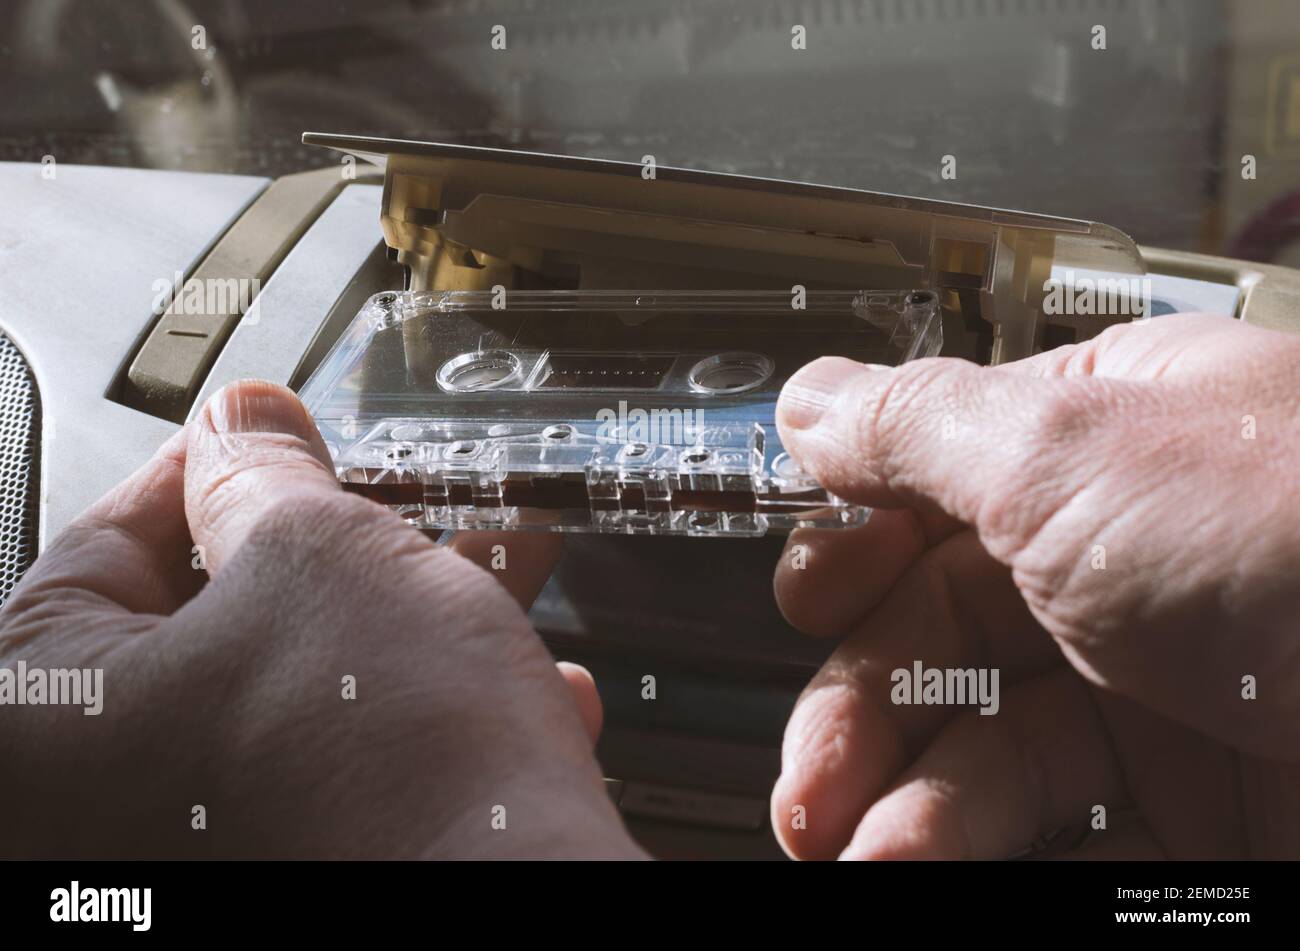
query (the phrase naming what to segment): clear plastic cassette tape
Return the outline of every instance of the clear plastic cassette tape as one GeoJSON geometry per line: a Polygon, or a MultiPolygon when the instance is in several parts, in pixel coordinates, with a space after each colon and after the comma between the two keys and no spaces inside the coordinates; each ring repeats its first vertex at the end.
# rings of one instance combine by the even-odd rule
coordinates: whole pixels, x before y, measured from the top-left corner
{"type": "Polygon", "coordinates": [[[783,451],[774,420],[780,387],[799,367],[825,354],[888,365],[935,354],[941,345],[940,312],[935,294],[927,290],[808,292],[802,300],[781,291],[506,291],[382,293],[369,300],[300,393],[328,444],[344,487],[390,506],[418,527],[429,529],[510,529],[749,537],[801,527],[840,527],[861,524],[868,512],[825,492],[783,451]]]}

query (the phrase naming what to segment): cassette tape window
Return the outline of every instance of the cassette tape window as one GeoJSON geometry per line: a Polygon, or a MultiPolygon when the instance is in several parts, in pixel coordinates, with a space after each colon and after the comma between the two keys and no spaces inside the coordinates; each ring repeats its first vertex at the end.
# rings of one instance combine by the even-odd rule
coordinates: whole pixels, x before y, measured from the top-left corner
{"type": "Polygon", "coordinates": [[[862,524],[868,513],[824,491],[783,452],[775,423],[776,402],[782,385],[798,368],[824,354],[890,365],[936,353],[942,343],[938,298],[931,291],[814,291],[800,296],[768,291],[495,291],[384,292],[370,299],[300,393],[323,433],[344,487],[390,506],[417,527],[430,530],[475,528],[750,537],[802,527],[841,527],[862,524]]]}

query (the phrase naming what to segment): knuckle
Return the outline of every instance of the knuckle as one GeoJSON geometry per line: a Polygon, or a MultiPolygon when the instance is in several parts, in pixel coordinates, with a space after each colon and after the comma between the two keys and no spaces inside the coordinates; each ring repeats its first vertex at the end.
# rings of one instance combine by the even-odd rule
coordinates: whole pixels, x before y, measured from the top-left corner
{"type": "Polygon", "coordinates": [[[249,538],[250,562],[274,573],[313,581],[305,589],[330,595],[322,600],[331,605],[341,599],[340,591],[365,592],[350,598],[356,607],[363,603],[392,630],[468,629],[501,628],[527,622],[511,598],[490,574],[449,549],[432,544],[425,535],[371,501],[342,492],[306,495],[289,500],[256,528],[249,538]]]}
{"type": "Polygon", "coordinates": [[[869,395],[859,414],[856,438],[858,453],[871,471],[887,479],[889,471],[897,467],[897,461],[915,441],[923,428],[939,428],[949,400],[950,380],[962,362],[949,358],[927,358],[902,365],[889,372],[889,379],[884,388],[869,395]]]}
{"type": "Polygon", "coordinates": [[[236,519],[240,511],[247,508],[258,497],[248,489],[247,467],[235,467],[201,477],[187,476],[186,495],[186,512],[192,531],[197,534],[220,534],[224,527],[236,519]]]}
{"type": "Polygon", "coordinates": [[[1015,418],[1004,421],[1003,432],[990,435],[1004,446],[1002,471],[1008,503],[1057,484],[1089,458],[1097,438],[1097,430],[1108,417],[1108,401],[1102,387],[1087,379],[1058,379],[1043,381],[1044,386],[1034,387],[1032,397],[1009,406],[1015,418]]]}
{"type": "Polygon", "coordinates": [[[1112,412],[1114,401],[1103,381],[1084,379],[1044,380],[1045,386],[1035,389],[1034,396],[1015,407],[1016,417],[1005,440],[1004,458],[999,468],[1001,485],[981,501],[979,519],[986,542],[1000,559],[1014,559],[1050,526],[1057,525],[1056,516],[1097,477],[1098,467],[1114,457],[1117,449],[1127,440],[1127,424],[1112,412]]]}
{"type": "Polygon", "coordinates": [[[378,556],[395,544],[403,533],[414,534],[383,509],[366,500],[341,492],[309,492],[280,499],[252,529],[235,558],[264,565],[273,563],[311,577],[339,568],[364,573],[378,556]]]}
{"type": "Polygon", "coordinates": [[[1090,387],[1075,380],[1050,380],[1032,400],[1027,401],[1019,408],[1021,437],[1024,451],[1035,454],[1046,448],[1075,441],[1092,425],[1095,409],[1090,387]]]}

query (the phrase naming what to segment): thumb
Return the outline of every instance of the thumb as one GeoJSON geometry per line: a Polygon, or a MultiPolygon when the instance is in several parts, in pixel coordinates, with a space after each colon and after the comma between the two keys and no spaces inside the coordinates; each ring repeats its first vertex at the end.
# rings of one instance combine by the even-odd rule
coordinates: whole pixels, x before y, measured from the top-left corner
{"type": "Polygon", "coordinates": [[[785,383],[777,408],[777,423],[786,450],[829,491],[856,503],[881,507],[932,505],[972,526],[994,546],[999,538],[1022,544],[1092,476],[1088,455],[1078,451],[1079,440],[1105,411],[1104,382],[1088,378],[1041,378],[997,372],[956,358],[923,359],[894,368],[862,364],[840,357],[824,357],[804,367],[785,383]]]}
{"type": "Polygon", "coordinates": [[[258,523],[291,499],[296,505],[317,496],[323,500],[340,492],[325,445],[313,421],[291,390],[271,383],[251,380],[232,383],[211,396],[190,427],[185,470],[185,510],[192,537],[202,549],[210,574],[220,569],[258,523]]]}

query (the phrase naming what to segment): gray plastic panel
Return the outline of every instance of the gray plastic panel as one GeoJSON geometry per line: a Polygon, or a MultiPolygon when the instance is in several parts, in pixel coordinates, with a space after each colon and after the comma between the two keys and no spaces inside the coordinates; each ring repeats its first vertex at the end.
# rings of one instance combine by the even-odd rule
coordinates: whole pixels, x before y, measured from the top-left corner
{"type": "Polygon", "coordinates": [[[42,399],[40,547],[105,491],[138,467],[177,427],[104,398],[125,359],[156,318],[152,312],[156,282],[189,272],[230,224],[268,184],[265,178],[58,165],[54,179],[43,178],[38,163],[0,163],[0,187],[4,213],[0,217],[0,327],[21,349],[32,367],[42,399]]]}
{"type": "Polygon", "coordinates": [[[351,185],[345,188],[284,259],[258,295],[257,321],[240,320],[215,363],[190,412],[191,419],[206,399],[223,386],[237,379],[258,378],[287,385],[299,361],[312,342],[321,322],[370,254],[382,243],[378,224],[382,187],[378,185],[351,185]]]}

